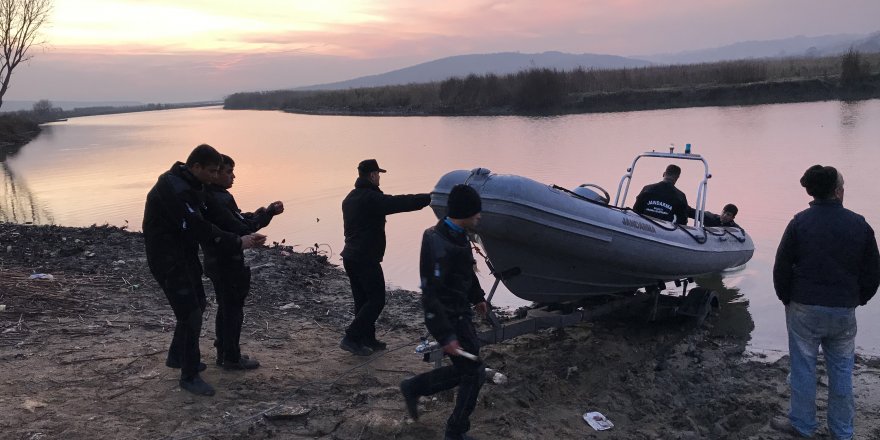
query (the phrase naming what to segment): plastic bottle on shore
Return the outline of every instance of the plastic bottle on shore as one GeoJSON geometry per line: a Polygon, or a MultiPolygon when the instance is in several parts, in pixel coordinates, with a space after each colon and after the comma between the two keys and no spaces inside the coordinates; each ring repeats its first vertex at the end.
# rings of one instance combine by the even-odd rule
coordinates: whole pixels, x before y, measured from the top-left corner
{"type": "Polygon", "coordinates": [[[495,384],[499,385],[503,385],[507,383],[507,377],[503,374],[497,371],[490,368],[485,369],[487,380],[491,381],[495,384]]]}
{"type": "Polygon", "coordinates": [[[424,353],[428,352],[433,351],[436,346],[437,346],[437,342],[433,341],[429,342],[426,337],[420,338],[420,342],[415,349],[415,353],[424,353]]]}

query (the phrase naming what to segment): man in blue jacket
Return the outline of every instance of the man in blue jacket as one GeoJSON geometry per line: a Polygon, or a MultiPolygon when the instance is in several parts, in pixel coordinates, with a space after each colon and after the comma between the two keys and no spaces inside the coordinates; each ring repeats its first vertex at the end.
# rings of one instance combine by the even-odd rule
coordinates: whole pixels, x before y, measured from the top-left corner
{"type": "Polygon", "coordinates": [[[475,408],[480,389],[485,380],[485,368],[482,362],[468,359],[460,355],[459,349],[478,356],[480,347],[473,322],[474,310],[482,316],[487,313],[488,307],[474,269],[475,263],[467,233],[477,226],[480,220],[481,200],[477,191],[466,185],[456,185],[450,192],[448,200],[448,216],[424,232],[420,258],[420,270],[423,306],[426,326],[431,334],[450,357],[452,365],[439,368],[403,381],[400,386],[410,416],[414,419],[418,418],[417,406],[419,397],[429,395],[459,386],[453,413],[447,418],[445,440],[462,440],[471,439],[466,433],[470,427],[469,418],[475,408]]]}
{"type": "Polygon", "coordinates": [[[355,317],[348,327],[340,344],[340,348],[359,356],[369,356],[373,351],[386,349],[386,344],[376,339],[375,323],[385,305],[385,282],[381,264],[386,246],[385,224],[387,215],[419,210],[430,204],[430,194],[400,195],[386,195],[379,189],[381,173],[385,173],[374,159],[366,159],[358,165],[358,176],[354,188],[342,202],[345,242],[344,248],[341,253],[344,268],[349,278],[353,295],[355,317]]]}
{"type": "Polygon", "coordinates": [[[779,417],[770,422],[774,428],[810,438],[819,426],[816,417],[816,365],[820,345],[824,354],[828,375],[828,428],[835,439],[844,440],[853,438],[855,408],[852,383],[857,325],[855,308],[868,302],[875,294],[880,284],[880,257],[874,231],[862,216],[843,207],[844,183],[842,175],[833,167],[816,165],[806,171],[799,182],[813,198],[809,208],[796,214],[786,228],[778,248],[773,273],[776,294],[785,307],[791,365],[790,384],[791,388],[790,409],[787,420],[779,417]]]}

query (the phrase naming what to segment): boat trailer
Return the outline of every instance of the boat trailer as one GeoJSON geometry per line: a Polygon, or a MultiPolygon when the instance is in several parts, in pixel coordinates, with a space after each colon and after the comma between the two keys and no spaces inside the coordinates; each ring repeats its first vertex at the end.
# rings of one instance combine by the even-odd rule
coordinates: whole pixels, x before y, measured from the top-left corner
{"type": "MultiPolygon", "coordinates": [[[[619,310],[651,302],[648,320],[652,322],[681,316],[695,319],[695,327],[700,327],[711,310],[720,307],[715,291],[700,287],[687,288],[694,280],[690,278],[674,281],[674,288],[681,289],[679,294],[663,292],[669,290],[664,282],[631,292],[618,294],[603,303],[590,305],[585,302],[555,304],[538,304],[528,309],[524,317],[507,323],[502,323],[491,305],[491,301],[501,281],[520,274],[519,267],[497,273],[487,259],[490,270],[496,279],[487,299],[489,305],[486,321],[491,325],[490,329],[477,332],[477,336],[482,346],[496,344],[522,335],[534,333],[546,329],[570,327],[586,321],[591,321],[619,310]]],[[[429,343],[425,337],[415,351],[424,355],[423,360],[434,364],[434,368],[440,367],[445,354],[442,349],[436,342],[429,343]]]]}

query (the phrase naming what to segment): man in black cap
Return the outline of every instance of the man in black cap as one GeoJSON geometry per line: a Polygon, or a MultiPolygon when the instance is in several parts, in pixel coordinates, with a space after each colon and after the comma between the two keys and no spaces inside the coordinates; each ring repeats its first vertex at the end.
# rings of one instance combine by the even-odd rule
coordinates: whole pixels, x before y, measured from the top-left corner
{"type": "Polygon", "coordinates": [[[436,369],[403,381],[400,386],[409,414],[414,420],[418,418],[417,406],[419,397],[429,395],[458,386],[455,406],[446,424],[445,440],[462,440],[471,439],[466,433],[470,427],[469,417],[475,408],[479,391],[485,380],[485,368],[482,362],[469,359],[460,355],[460,350],[478,356],[480,346],[472,320],[474,308],[482,317],[487,313],[488,306],[474,270],[475,262],[468,237],[468,231],[473,231],[480,221],[481,201],[479,194],[470,186],[458,184],[449,192],[447,217],[424,232],[420,257],[420,269],[422,296],[426,327],[452,361],[452,365],[436,369]]]}
{"type": "Polygon", "coordinates": [[[685,194],[674,186],[682,173],[680,167],[670,163],[663,174],[663,180],[657,183],[645,186],[637,197],[632,209],[637,213],[680,224],[687,224],[690,209],[685,194]]]}
{"type": "Polygon", "coordinates": [[[147,196],[142,227],[148,265],[152,274],[164,292],[175,315],[176,324],[166,363],[169,368],[181,368],[180,387],[195,394],[213,396],[214,388],[201,379],[198,373],[206,368],[200,361],[199,340],[206,300],[201,278],[202,268],[198,255],[198,244],[215,246],[220,252],[229,253],[259,245],[263,236],[237,234],[223,231],[203,217],[207,211],[205,186],[217,179],[222,157],[211,145],[201,144],[193,150],[185,163],[177,162],[166,172],[162,174],[147,196]]]}
{"type": "Polygon", "coordinates": [[[386,195],[379,189],[380,173],[385,173],[374,158],[360,162],[355,187],[342,202],[345,242],[345,246],[341,253],[344,268],[349,278],[353,295],[355,317],[346,330],[345,336],[340,343],[341,348],[359,356],[369,356],[373,351],[386,349],[386,344],[376,339],[375,323],[385,305],[385,282],[381,264],[386,249],[385,216],[392,214],[419,210],[430,204],[430,194],[400,195],[386,195]]]}

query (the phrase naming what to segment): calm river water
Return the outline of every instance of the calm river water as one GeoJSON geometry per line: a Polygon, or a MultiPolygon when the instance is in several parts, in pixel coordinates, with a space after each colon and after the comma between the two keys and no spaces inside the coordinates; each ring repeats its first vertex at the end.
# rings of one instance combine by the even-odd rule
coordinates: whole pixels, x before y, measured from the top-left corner
{"type": "MultiPolygon", "coordinates": [[[[296,244],[299,251],[316,244],[338,264],[343,241],[340,204],[355,180],[357,162],[374,157],[389,172],[382,177],[382,189],[389,194],[429,192],[440,176],[451,170],[485,167],[495,172],[517,174],[571,188],[583,183],[598,183],[614,195],[620,178],[636,154],[649,150],[667,151],[672,143],[680,153],[687,142],[708,160],[713,177],[709,184],[707,208],[716,212],[729,201],[741,207],[737,221],[750,232],[758,249],[744,270],[698,281],[719,291],[726,303],[715,331],[751,333],[751,350],[773,354],[786,351],[784,312],[773,291],[771,269],[781,233],[793,214],[807,207],[809,198],[797,182],[804,170],[815,163],[833,165],[845,174],[847,188],[845,206],[864,215],[875,228],[880,228],[880,192],[877,177],[880,160],[880,100],[850,103],[828,102],[740,107],[703,108],[549,117],[370,117],[314,116],[255,111],[225,111],[216,107],[77,118],[47,126],[38,138],[2,163],[6,183],[0,191],[0,220],[78,226],[106,223],[140,229],[145,195],[158,176],[200,143],[208,143],[235,158],[237,179],[233,191],[243,209],[250,210],[276,200],[284,200],[287,210],[264,231],[273,240],[296,244]]],[[[388,246],[384,267],[389,284],[417,290],[420,231],[436,222],[428,209],[388,217],[388,246]]],[[[859,310],[859,352],[880,356],[880,297],[859,310]]],[[[666,163],[654,160],[640,163],[632,188],[658,180],[666,163]]],[[[694,201],[700,168],[686,166],[679,185],[694,201]]],[[[506,292],[500,292],[496,302],[513,306],[523,303],[506,292]]],[[[494,281],[485,269],[480,276],[487,292],[494,281]]]]}

